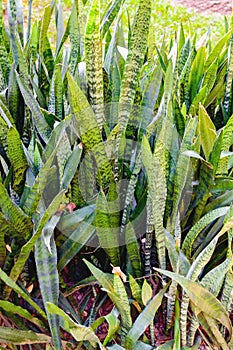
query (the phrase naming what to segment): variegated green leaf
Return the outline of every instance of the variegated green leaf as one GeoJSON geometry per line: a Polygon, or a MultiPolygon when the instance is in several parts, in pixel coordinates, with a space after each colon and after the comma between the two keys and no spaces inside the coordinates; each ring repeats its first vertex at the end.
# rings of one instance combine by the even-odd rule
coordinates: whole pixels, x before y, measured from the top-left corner
{"type": "Polygon", "coordinates": [[[154,269],[157,271],[173,279],[182,286],[185,291],[192,302],[195,306],[207,315],[218,321],[227,328],[230,334],[231,339],[232,327],[228,314],[222,305],[212,294],[197,283],[175,273],[166,270],[154,269]]]}
{"type": "Polygon", "coordinates": [[[48,312],[49,312],[54,315],[59,316],[63,319],[63,325],[64,329],[68,332],[79,342],[84,341],[88,341],[95,348],[98,344],[101,350],[105,350],[104,349],[98,338],[90,327],[86,327],[75,322],[61,309],[56,305],[52,304],[54,303],[47,302],[47,306],[48,312]]]}
{"type": "Polygon", "coordinates": [[[125,67],[121,90],[120,101],[119,119],[119,123],[123,129],[126,127],[128,120],[130,111],[134,100],[138,78],[139,73],[142,65],[146,50],[148,33],[149,33],[149,29],[151,12],[151,7],[152,3],[151,0],[140,0],[139,6],[137,12],[131,37],[131,40],[129,44],[129,51],[126,62],[125,67]]]}
{"type": "Polygon", "coordinates": [[[10,128],[8,132],[7,138],[8,140],[8,153],[11,163],[13,167],[13,187],[12,187],[17,193],[21,195],[23,191],[23,187],[25,182],[26,176],[26,171],[28,167],[28,163],[24,152],[22,142],[20,138],[19,134],[15,128],[10,128]]]}
{"type": "Polygon", "coordinates": [[[0,327],[0,341],[5,343],[6,344],[24,345],[33,344],[50,344],[51,342],[51,338],[45,334],[36,333],[32,331],[18,330],[16,331],[15,329],[7,327],[0,327]]]}
{"type": "Polygon", "coordinates": [[[186,235],[186,236],[182,245],[182,250],[190,259],[193,243],[196,238],[205,227],[212,222],[218,218],[227,214],[229,207],[222,207],[209,212],[200,219],[189,231],[186,235]]]}
{"type": "Polygon", "coordinates": [[[135,349],[135,345],[137,341],[151,322],[152,322],[157,311],[160,306],[161,306],[163,297],[167,289],[166,285],[159,293],[155,295],[135,321],[132,327],[127,334],[125,348],[127,350],[131,350],[135,349]]]}
{"type": "Polygon", "coordinates": [[[201,105],[199,105],[199,129],[201,145],[205,155],[205,158],[208,162],[214,143],[217,138],[217,134],[214,123],[212,121],[204,107],[201,105]]]}
{"type": "Polygon", "coordinates": [[[99,172],[102,185],[104,188],[113,178],[113,174],[110,163],[107,158],[104,146],[99,127],[94,114],[85,96],[80,89],[72,76],[69,74],[67,75],[70,92],[70,100],[72,111],[74,114],[74,125],[78,132],[79,130],[80,137],[86,151],[91,151],[94,155],[97,166],[97,171],[99,172]]]}
{"type": "Polygon", "coordinates": [[[47,307],[47,302],[50,302],[58,306],[59,288],[59,279],[57,267],[57,251],[53,231],[58,222],[60,218],[55,216],[53,216],[50,220],[44,227],[42,231],[42,235],[38,238],[35,244],[35,257],[38,279],[41,293],[43,301],[47,315],[52,336],[54,344],[57,349],[62,349],[61,342],[60,332],[59,327],[59,319],[56,315],[52,315],[48,312],[47,307]]]}
{"type": "Polygon", "coordinates": [[[101,132],[102,132],[104,122],[103,99],[103,85],[102,62],[102,47],[100,31],[100,0],[93,0],[90,10],[86,28],[85,43],[85,55],[87,75],[88,85],[88,89],[90,97],[90,102],[93,109],[95,113],[97,122],[101,132]]]}
{"type": "Polygon", "coordinates": [[[96,216],[95,221],[97,234],[101,247],[105,249],[110,258],[111,262],[114,266],[120,266],[119,238],[118,235],[119,227],[112,227],[110,220],[111,212],[109,209],[108,203],[103,192],[100,192],[97,199],[96,206],[96,216]]]}
{"type": "Polygon", "coordinates": [[[38,306],[36,302],[34,302],[32,298],[17,285],[1,268],[0,271],[0,279],[11,289],[12,289],[29,303],[39,314],[41,316],[45,319],[46,319],[46,315],[42,309],[38,306]]]}

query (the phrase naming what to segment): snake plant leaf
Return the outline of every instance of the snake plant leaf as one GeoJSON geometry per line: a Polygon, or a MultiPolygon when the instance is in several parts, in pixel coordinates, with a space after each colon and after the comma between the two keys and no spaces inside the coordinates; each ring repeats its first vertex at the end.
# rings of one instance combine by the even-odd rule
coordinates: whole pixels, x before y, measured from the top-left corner
{"type": "Polygon", "coordinates": [[[132,321],[130,311],[130,305],[129,301],[124,284],[121,278],[118,274],[114,274],[113,282],[113,286],[114,292],[108,291],[107,291],[109,296],[112,300],[119,311],[122,319],[122,332],[128,331],[132,325],[132,321]]]}
{"type": "Polygon", "coordinates": [[[231,89],[233,78],[233,36],[231,36],[229,47],[228,58],[228,63],[227,72],[225,89],[223,105],[224,108],[227,116],[225,122],[230,118],[232,111],[231,113],[232,107],[232,93],[231,89]]]}
{"type": "Polygon", "coordinates": [[[64,15],[63,7],[61,2],[58,2],[56,6],[56,48],[58,48],[60,43],[61,43],[63,37],[65,32],[64,15]]]}
{"type": "Polygon", "coordinates": [[[17,66],[18,62],[18,56],[16,42],[17,24],[17,12],[16,1],[14,0],[8,0],[7,3],[8,18],[10,33],[11,44],[12,48],[12,52],[13,58],[17,66]]]}
{"type": "Polygon", "coordinates": [[[201,280],[200,284],[205,288],[209,290],[212,294],[216,296],[219,294],[220,290],[222,287],[226,274],[232,265],[232,263],[231,258],[228,258],[222,263],[214,268],[205,275],[201,280]]]}
{"type": "Polygon", "coordinates": [[[117,16],[120,10],[120,9],[124,2],[124,0],[113,0],[113,1],[109,3],[109,5],[106,10],[101,20],[100,29],[102,38],[104,38],[105,35],[111,26],[114,20],[117,16]]]}
{"type": "Polygon", "coordinates": [[[5,123],[8,127],[9,128],[16,125],[15,124],[14,119],[13,119],[11,114],[7,106],[7,104],[0,99],[0,109],[1,119],[1,124],[5,123]]]}
{"type": "Polygon", "coordinates": [[[60,218],[55,216],[53,216],[47,223],[42,230],[42,234],[37,240],[35,244],[35,259],[40,290],[47,315],[48,320],[54,344],[57,349],[62,349],[61,342],[59,326],[59,319],[56,315],[52,315],[48,312],[47,307],[47,302],[50,302],[58,306],[59,288],[59,279],[57,267],[57,253],[55,241],[53,233],[55,227],[60,218]]]}
{"type": "Polygon", "coordinates": [[[32,300],[30,296],[19,287],[2,269],[0,269],[0,279],[8,286],[12,289],[29,303],[39,314],[41,316],[45,319],[47,319],[46,315],[38,305],[32,300]]]}
{"type": "Polygon", "coordinates": [[[167,284],[160,292],[154,296],[152,300],[149,302],[145,308],[137,318],[134,323],[132,327],[129,331],[126,337],[125,349],[127,350],[131,350],[135,349],[135,345],[137,341],[144,332],[147,327],[151,324],[158,309],[161,305],[163,297],[167,289],[168,285],[167,284]]]}
{"type": "Polygon", "coordinates": [[[184,152],[191,149],[197,125],[197,118],[192,118],[194,119],[190,119],[187,125],[183,139],[180,148],[180,150],[176,166],[176,174],[174,180],[173,208],[171,218],[171,225],[172,231],[175,226],[176,217],[183,198],[182,197],[185,186],[189,180],[190,180],[188,176],[190,173],[190,158],[185,156],[183,153],[184,152]]]}
{"type": "MultiPolygon", "coordinates": [[[[207,92],[209,93],[212,89],[215,83],[217,74],[218,66],[218,60],[217,57],[209,67],[205,74],[204,79],[202,85],[207,87],[207,92]]],[[[208,59],[207,60],[208,62],[208,59]]]]}
{"type": "Polygon", "coordinates": [[[21,233],[24,238],[27,239],[30,237],[32,230],[32,223],[30,218],[23,212],[21,208],[16,205],[10,198],[4,186],[0,182],[0,209],[5,217],[13,226],[17,232],[21,233]]]}
{"type": "Polygon", "coordinates": [[[86,27],[85,44],[85,57],[87,74],[88,88],[90,98],[90,102],[95,113],[97,122],[99,126],[101,133],[102,131],[104,122],[103,103],[103,83],[102,60],[102,47],[100,31],[100,0],[93,0],[90,10],[86,27]]]}
{"type": "Polygon", "coordinates": [[[123,129],[126,127],[128,120],[130,111],[134,100],[138,78],[143,61],[146,51],[148,34],[149,34],[149,29],[151,13],[151,7],[152,3],[151,0],[140,0],[140,1],[136,16],[129,46],[129,51],[126,62],[125,66],[123,79],[121,89],[120,102],[119,119],[119,123],[123,129]]]}
{"type": "Polygon", "coordinates": [[[28,167],[28,165],[26,157],[23,148],[22,142],[19,134],[15,128],[10,128],[8,132],[7,138],[8,140],[8,153],[11,163],[13,167],[13,187],[12,187],[20,196],[22,193],[24,184],[26,177],[26,171],[28,167]]]}
{"type": "Polygon", "coordinates": [[[141,305],[142,305],[141,288],[141,287],[133,276],[129,275],[129,282],[132,295],[135,300],[141,305]]]}
{"type": "MultiPolygon", "coordinates": [[[[203,287],[209,290],[213,295],[217,297],[224,283],[224,286],[221,298],[221,302],[223,306],[224,306],[226,310],[229,310],[223,302],[223,300],[226,294],[225,295],[226,288],[225,290],[226,282],[229,270],[232,266],[232,260],[233,259],[229,258],[222,263],[211,270],[203,277],[200,283],[203,287]],[[224,282],[225,279],[225,284],[224,282]]],[[[198,319],[194,316],[192,319],[188,335],[187,344],[191,346],[194,342],[195,334],[199,326],[199,324],[198,319]]],[[[232,293],[227,294],[230,296],[231,294],[232,293]]]]}
{"type": "Polygon", "coordinates": [[[5,343],[6,344],[24,345],[33,344],[50,344],[51,342],[51,337],[47,336],[46,334],[42,334],[36,333],[32,331],[25,331],[17,329],[17,332],[15,329],[7,327],[0,327],[0,341],[5,343]]]}
{"type": "Polygon", "coordinates": [[[84,147],[84,150],[93,152],[102,183],[104,188],[113,178],[113,174],[112,169],[110,163],[106,158],[106,154],[102,138],[100,133],[100,129],[96,120],[95,114],[93,112],[85,96],[80,89],[73,78],[68,72],[67,76],[70,93],[70,103],[75,117],[74,122],[75,127],[79,130],[80,128],[80,137],[84,147]]]}
{"type": "Polygon", "coordinates": [[[153,291],[151,287],[147,281],[146,279],[145,279],[142,286],[142,301],[145,307],[147,305],[150,300],[151,300],[153,295],[153,291]]]}
{"type": "Polygon", "coordinates": [[[48,104],[48,112],[52,113],[57,116],[60,121],[63,117],[63,83],[62,78],[61,69],[60,65],[56,64],[54,68],[53,75],[50,87],[49,101],[48,104]]]}
{"type": "Polygon", "coordinates": [[[62,188],[67,189],[74,176],[79,164],[81,159],[82,151],[83,150],[81,145],[78,145],[78,146],[74,148],[65,166],[63,175],[61,183],[62,184],[62,188]]]}
{"type": "Polygon", "coordinates": [[[29,88],[25,83],[23,78],[16,74],[16,78],[19,85],[20,90],[23,96],[25,102],[28,106],[31,111],[33,118],[33,122],[41,137],[45,143],[47,143],[50,135],[51,134],[51,130],[47,123],[46,122],[42,113],[41,113],[39,105],[29,88]]]}
{"type": "Polygon", "coordinates": [[[165,270],[155,268],[156,271],[173,279],[181,285],[194,305],[204,313],[210,317],[218,321],[228,329],[231,338],[232,331],[232,327],[231,322],[228,315],[226,311],[218,299],[217,299],[207,290],[201,286],[197,283],[192,281],[187,278],[175,273],[165,270]]]}
{"type": "Polygon", "coordinates": [[[209,336],[211,340],[212,341],[220,348],[223,350],[229,350],[229,347],[226,341],[223,337],[222,333],[220,332],[219,327],[216,321],[212,318],[205,314],[202,313],[198,314],[198,316],[199,321],[203,328],[209,336]]]}
{"type": "Polygon", "coordinates": [[[78,225],[94,212],[95,208],[95,207],[94,203],[93,205],[85,206],[73,212],[62,216],[57,226],[59,230],[68,236],[78,227],[78,225]]]}
{"type": "Polygon", "coordinates": [[[224,47],[227,43],[232,35],[232,30],[228,31],[223,37],[221,37],[212,50],[207,59],[205,63],[205,67],[206,69],[210,67],[211,64],[217,59],[219,59],[221,53],[224,47]]]}
{"type": "Polygon", "coordinates": [[[77,13],[75,6],[73,6],[72,12],[70,17],[69,28],[69,36],[71,44],[70,60],[69,61],[70,71],[73,76],[75,75],[75,72],[78,64],[81,60],[81,40],[79,23],[77,13]]]}
{"type": "Polygon", "coordinates": [[[213,145],[217,138],[217,134],[214,123],[212,121],[204,107],[200,104],[199,107],[199,114],[198,112],[199,118],[199,129],[201,144],[203,151],[205,155],[205,158],[208,162],[213,146],[213,145]]]}
{"type": "Polygon", "coordinates": [[[39,53],[41,58],[43,58],[44,51],[45,49],[47,33],[50,23],[53,9],[54,8],[49,5],[47,5],[44,10],[44,14],[43,16],[41,28],[40,32],[39,43],[39,53]]]}
{"type": "Polygon", "coordinates": [[[200,219],[189,231],[186,236],[182,245],[182,251],[185,252],[186,256],[190,258],[192,249],[193,243],[196,238],[205,227],[213,221],[222,216],[226,215],[229,209],[229,207],[222,207],[209,212],[200,219]]]}
{"type": "Polygon", "coordinates": [[[205,86],[203,86],[196,95],[191,103],[191,105],[188,113],[192,115],[196,115],[197,113],[198,107],[200,103],[203,104],[204,104],[206,98],[207,92],[207,87],[205,86]]]}
{"type": "MultiPolygon", "coordinates": [[[[153,109],[155,105],[158,98],[161,87],[162,81],[162,70],[160,66],[159,67],[155,66],[147,85],[144,90],[143,95],[142,105],[146,107],[146,111],[150,112],[150,109],[154,110],[153,109]]],[[[145,130],[149,123],[148,124],[144,123],[144,120],[142,120],[142,124],[144,124],[144,126],[142,125],[141,129],[145,130]]]]}
{"type": "Polygon", "coordinates": [[[189,87],[190,101],[191,103],[194,99],[199,89],[201,84],[201,80],[203,76],[204,70],[204,65],[206,53],[206,49],[204,46],[200,47],[192,64],[189,79],[189,87]]]}
{"type": "Polygon", "coordinates": [[[218,236],[215,237],[215,238],[211,240],[211,241],[195,259],[192,264],[190,268],[186,277],[189,279],[193,280],[195,281],[198,277],[203,269],[209,261],[215,249],[216,245],[218,241],[218,236]]]}
{"type": "Polygon", "coordinates": [[[125,234],[125,238],[126,248],[129,255],[129,257],[134,273],[135,277],[139,278],[142,274],[142,266],[140,254],[139,247],[136,235],[132,224],[129,222],[126,227],[125,234]]]}
{"type": "Polygon", "coordinates": [[[110,222],[110,218],[111,212],[106,198],[103,192],[100,190],[96,203],[95,220],[96,226],[96,230],[99,241],[100,244],[109,256],[112,264],[115,266],[119,266],[120,264],[119,239],[118,241],[118,227],[112,227],[110,222]]]}
{"type": "Polygon", "coordinates": [[[207,96],[204,102],[204,107],[207,108],[216,100],[223,97],[224,95],[224,89],[225,85],[224,82],[224,78],[217,80],[218,82],[213,88],[211,92],[207,96]]]}
{"type": "Polygon", "coordinates": [[[83,325],[78,324],[71,319],[65,312],[56,305],[50,302],[47,302],[47,308],[49,313],[50,311],[50,314],[56,315],[63,319],[63,325],[64,329],[72,335],[78,342],[83,341],[88,341],[95,349],[97,345],[99,346],[101,350],[104,350],[104,348],[92,329],[93,328],[83,326],[83,325]]]}
{"type": "Polygon", "coordinates": [[[95,330],[104,322],[106,321],[108,324],[108,333],[106,336],[104,341],[103,342],[103,346],[106,346],[112,339],[118,330],[120,325],[120,321],[115,315],[110,313],[110,314],[107,315],[99,318],[95,321],[94,322],[91,326],[92,329],[95,330]]]}
{"type": "Polygon", "coordinates": [[[2,300],[0,300],[0,309],[4,310],[7,314],[9,312],[15,314],[31,322],[39,327],[44,328],[45,328],[45,326],[42,321],[35,317],[26,309],[20,306],[8,301],[2,300]]]}
{"type": "Polygon", "coordinates": [[[190,53],[191,47],[191,45],[190,38],[188,38],[183,46],[181,50],[180,55],[177,61],[177,66],[178,76],[180,77],[182,72],[184,68],[190,53]]]}
{"type": "Polygon", "coordinates": [[[32,187],[30,188],[29,193],[24,203],[23,209],[27,215],[31,217],[36,210],[38,206],[38,204],[45,189],[49,178],[55,178],[57,175],[57,170],[55,166],[54,166],[50,168],[49,164],[47,162],[45,165],[37,176],[32,187]]]}
{"type": "Polygon", "coordinates": [[[229,313],[231,310],[231,304],[233,296],[232,284],[233,282],[233,273],[232,268],[228,270],[226,274],[224,283],[222,292],[221,299],[222,304],[229,313]]]}
{"type": "Polygon", "coordinates": [[[91,272],[99,283],[99,284],[103,286],[103,288],[114,293],[113,280],[113,276],[109,274],[105,273],[96,267],[91,263],[85,259],[83,259],[83,260],[91,272]]]}
{"type": "Polygon", "coordinates": [[[4,215],[0,212],[0,223],[1,227],[0,236],[0,267],[1,269],[4,265],[6,257],[6,250],[5,239],[5,235],[9,234],[9,233],[13,232],[13,237],[15,233],[15,230],[9,222],[5,219],[4,215]]]}
{"type": "MultiPolygon", "coordinates": [[[[63,201],[64,199],[64,195],[65,191],[63,190],[57,194],[51,202],[48,207],[44,212],[37,225],[35,225],[34,229],[34,233],[33,235],[23,247],[22,247],[16,262],[15,263],[10,273],[10,278],[14,281],[16,281],[21,273],[25,264],[28,259],[31,252],[32,251],[37,240],[41,235],[43,229],[46,224],[49,220],[56,212],[63,201]]],[[[7,288],[4,291],[5,295],[5,299],[8,299],[10,294],[10,290],[11,289],[7,288]]]]}
{"type": "MultiPolygon", "coordinates": [[[[86,245],[88,245],[88,243],[94,235],[96,230],[94,222],[94,215],[92,214],[83,221],[73,230],[71,234],[68,234],[68,237],[59,249],[59,255],[58,270],[61,271],[80,250],[86,245]]],[[[60,231],[66,236],[66,232],[65,232],[60,231]]]]}
{"type": "Polygon", "coordinates": [[[144,135],[142,142],[142,160],[147,172],[149,186],[149,190],[152,201],[152,207],[153,217],[155,229],[155,235],[160,266],[166,266],[165,245],[165,238],[163,222],[163,217],[165,208],[166,196],[167,192],[166,185],[166,181],[164,171],[164,151],[162,142],[157,144],[155,151],[155,155],[152,155],[149,143],[144,135]],[[154,180],[156,177],[156,181],[154,180]]]}
{"type": "Polygon", "coordinates": [[[176,247],[176,243],[174,238],[166,229],[165,232],[165,236],[166,246],[173,271],[175,271],[178,264],[179,262],[179,270],[180,274],[184,276],[185,275],[188,273],[190,267],[190,263],[188,259],[184,253],[182,251],[178,252],[177,253],[176,247]]]}
{"type": "Polygon", "coordinates": [[[17,34],[16,37],[16,43],[18,55],[18,61],[19,73],[23,79],[24,79],[27,84],[28,81],[28,66],[25,55],[23,49],[22,45],[18,36],[17,34]]]}
{"type": "Polygon", "coordinates": [[[8,97],[7,95],[9,110],[15,125],[21,136],[23,134],[24,118],[24,104],[23,100],[16,78],[16,74],[14,68],[13,66],[12,68],[9,75],[8,90],[8,97]]]}
{"type": "MultiPolygon", "coordinates": [[[[224,128],[223,133],[221,147],[221,152],[228,152],[232,144],[232,134],[233,120],[233,116],[231,116],[228,121],[224,128]]],[[[224,176],[224,175],[228,175],[228,157],[221,158],[221,156],[218,164],[217,173],[218,174],[224,176]]]]}

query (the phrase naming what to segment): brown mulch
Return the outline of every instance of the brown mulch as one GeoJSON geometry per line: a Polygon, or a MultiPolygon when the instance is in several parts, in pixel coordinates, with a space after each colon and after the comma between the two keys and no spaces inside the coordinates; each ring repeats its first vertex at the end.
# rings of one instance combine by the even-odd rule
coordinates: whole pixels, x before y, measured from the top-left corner
{"type": "Polygon", "coordinates": [[[231,15],[232,11],[232,1],[230,0],[173,0],[170,2],[174,4],[176,3],[186,7],[189,8],[193,9],[195,11],[203,13],[204,12],[208,12],[208,13],[212,12],[224,15],[231,15]]]}

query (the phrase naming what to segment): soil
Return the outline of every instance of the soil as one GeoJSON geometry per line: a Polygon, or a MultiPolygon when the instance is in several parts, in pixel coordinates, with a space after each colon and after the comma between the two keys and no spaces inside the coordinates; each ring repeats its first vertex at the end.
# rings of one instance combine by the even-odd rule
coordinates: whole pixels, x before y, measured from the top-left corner
{"type": "Polygon", "coordinates": [[[232,11],[232,1],[230,0],[173,0],[170,2],[174,4],[177,3],[188,8],[190,8],[197,12],[202,12],[200,13],[206,12],[210,13],[211,12],[218,13],[224,15],[231,15],[232,11]]]}

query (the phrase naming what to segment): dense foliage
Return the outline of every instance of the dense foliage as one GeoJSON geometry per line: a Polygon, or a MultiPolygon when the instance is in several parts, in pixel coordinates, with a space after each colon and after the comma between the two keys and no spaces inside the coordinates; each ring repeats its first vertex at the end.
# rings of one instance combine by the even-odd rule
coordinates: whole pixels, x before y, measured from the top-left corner
{"type": "MultiPolygon", "coordinates": [[[[232,337],[232,324],[229,316],[232,310],[232,293],[233,181],[232,177],[233,163],[233,96],[232,92],[233,70],[233,38],[231,25],[226,25],[226,31],[217,42],[212,42],[208,32],[199,39],[190,29],[188,36],[182,25],[171,41],[164,40],[157,46],[153,21],[153,1],[140,0],[133,19],[129,16],[123,0],[111,0],[103,10],[99,0],[87,1],[75,0],[65,26],[62,5],[54,0],[46,7],[41,21],[29,21],[25,34],[21,1],[9,0],[7,11],[9,28],[4,18],[0,1],[0,252],[0,343],[12,350],[27,344],[32,349],[149,349],[198,349],[200,342],[205,342],[211,348],[230,349],[232,337]],[[169,341],[161,345],[155,334],[156,324],[160,324],[169,335],[169,341]],[[56,42],[51,43],[48,34],[53,13],[56,19],[56,42]]],[[[29,15],[32,4],[29,0],[29,15]]]]}

